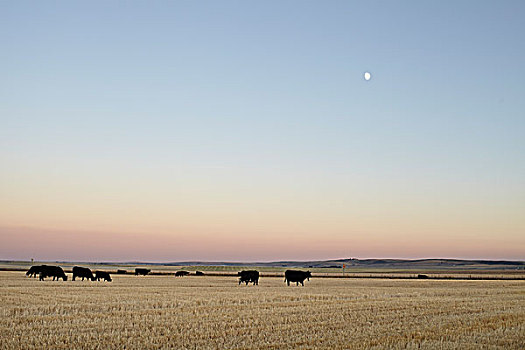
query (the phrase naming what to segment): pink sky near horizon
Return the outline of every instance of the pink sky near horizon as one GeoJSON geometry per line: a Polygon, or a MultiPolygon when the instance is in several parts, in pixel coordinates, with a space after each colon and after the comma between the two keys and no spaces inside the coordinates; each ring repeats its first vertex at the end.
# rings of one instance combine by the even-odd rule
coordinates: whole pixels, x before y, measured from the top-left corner
{"type": "Polygon", "coordinates": [[[20,165],[1,175],[0,218],[0,259],[20,260],[145,261],[217,260],[230,261],[306,260],[344,258],[457,258],[525,260],[525,221],[522,198],[513,188],[487,188],[475,183],[450,185],[446,189],[419,183],[381,182],[362,177],[350,179],[336,174],[323,174],[324,180],[312,172],[294,176],[285,173],[237,174],[229,170],[216,170],[212,179],[203,171],[166,175],[153,169],[137,173],[118,165],[118,171],[108,164],[106,172],[46,165],[39,168],[38,175],[20,165]]]}
{"type": "Polygon", "coordinates": [[[208,237],[196,235],[192,237],[179,235],[126,233],[52,230],[23,227],[0,227],[0,238],[3,243],[0,248],[0,260],[28,260],[32,258],[38,261],[132,261],[155,262],[188,261],[236,261],[243,262],[293,260],[324,260],[346,258],[398,258],[407,259],[430,258],[486,259],[495,260],[523,260],[522,247],[510,244],[501,248],[494,247],[494,241],[472,242],[468,243],[468,249],[464,249],[461,239],[440,241],[422,247],[422,242],[412,238],[386,242],[379,241],[373,237],[369,239],[356,235],[327,242],[320,237],[295,240],[233,237],[225,241],[224,236],[208,237]]]}
{"type": "Polygon", "coordinates": [[[522,198],[513,188],[487,188],[473,182],[438,187],[416,182],[377,181],[366,177],[348,178],[335,173],[318,174],[311,172],[294,175],[276,172],[239,174],[229,169],[215,170],[213,179],[205,171],[189,168],[187,172],[165,174],[154,169],[141,169],[140,173],[119,164],[113,167],[108,163],[104,172],[82,168],[42,165],[35,176],[31,166],[20,163],[8,173],[1,174],[0,219],[0,259],[13,259],[111,261],[133,260],[150,261],[211,260],[242,261],[302,260],[344,258],[426,258],[525,259],[525,221],[522,198]]]}

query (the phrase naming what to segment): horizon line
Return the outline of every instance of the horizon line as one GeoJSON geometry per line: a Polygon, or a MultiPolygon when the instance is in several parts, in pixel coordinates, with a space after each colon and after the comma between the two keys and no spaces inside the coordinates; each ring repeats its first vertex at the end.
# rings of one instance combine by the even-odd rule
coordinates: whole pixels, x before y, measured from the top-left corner
{"type": "MultiPolygon", "coordinates": [[[[303,260],[282,260],[260,261],[239,261],[217,260],[213,261],[201,260],[160,261],[125,261],[121,260],[117,261],[85,261],[63,260],[33,260],[33,262],[58,262],[73,263],[83,263],[116,264],[154,264],[158,265],[167,264],[178,264],[187,265],[193,263],[204,263],[217,264],[221,263],[234,264],[252,264],[287,263],[326,262],[332,262],[354,260],[362,261],[367,260],[383,260],[406,261],[423,261],[434,260],[457,261],[477,261],[500,262],[520,262],[525,263],[525,260],[509,259],[491,259],[483,258],[475,259],[453,258],[440,258],[432,257],[430,258],[347,258],[325,259],[303,260]]],[[[31,260],[4,259],[0,259],[0,262],[27,262],[31,263],[31,260]]]]}

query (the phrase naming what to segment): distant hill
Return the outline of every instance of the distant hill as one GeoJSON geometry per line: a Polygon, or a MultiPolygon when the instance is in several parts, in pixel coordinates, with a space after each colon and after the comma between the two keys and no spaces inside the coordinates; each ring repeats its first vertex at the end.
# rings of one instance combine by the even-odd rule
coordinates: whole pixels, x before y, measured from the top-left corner
{"type": "Polygon", "coordinates": [[[521,261],[480,260],[439,259],[419,259],[415,260],[395,259],[338,259],[334,260],[310,261],[292,261],[258,262],[249,263],[241,262],[210,262],[190,261],[166,263],[160,264],[171,266],[252,266],[314,268],[342,268],[343,264],[348,268],[367,268],[390,269],[419,269],[423,268],[448,269],[514,269],[525,269],[525,262],[521,261]]]}

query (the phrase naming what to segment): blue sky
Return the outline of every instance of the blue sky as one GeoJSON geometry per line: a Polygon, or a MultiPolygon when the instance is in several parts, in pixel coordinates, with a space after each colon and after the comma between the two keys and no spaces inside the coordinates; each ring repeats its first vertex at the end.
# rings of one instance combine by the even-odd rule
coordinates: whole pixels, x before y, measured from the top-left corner
{"type": "MultiPolygon", "coordinates": [[[[401,216],[405,223],[420,215],[421,219],[410,238],[434,225],[434,213],[443,212],[438,220],[447,221],[455,214],[454,224],[442,227],[473,239],[477,228],[488,241],[477,251],[420,253],[483,258],[494,244],[511,244],[516,250],[507,254],[503,248],[495,257],[523,258],[525,251],[525,223],[521,214],[525,209],[525,40],[525,5],[521,1],[279,2],[129,2],[49,3],[16,1],[0,3],[0,159],[3,169],[0,181],[4,212],[0,222],[4,227],[59,228],[74,231],[84,226],[93,231],[134,231],[117,216],[114,223],[96,215],[83,219],[81,214],[106,201],[110,187],[112,198],[122,198],[109,208],[125,217],[131,213],[123,202],[131,198],[140,203],[139,187],[152,204],[167,193],[171,200],[158,205],[185,207],[181,193],[189,189],[193,210],[229,207],[234,203],[259,209],[257,222],[280,222],[265,196],[270,192],[291,203],[278,212],[285,217],[290,209],[289,222],[302,220],[297,208],[310,203],[305,213],[341,223],[337,230],[353,237],[363,234],[367,220],[354,227],[356,221],[375,212],[385,227],[369,229],[389,243],[408,228],[405,224],[389,233],[389,220],[401,216]],[[60,213],[72,204],[62,199],[70,195],[76,199],[77,219],[63,223],[60,213]],[[54,211],[39,218],[36,208],[59,202],[54,211]],[[326,203],[337,207],[338,216],[332,217],[326,203]],[[373,79],[366,83],[363,72],[370,71],[373,79]],[[359,202],[370,208],[365,214],[359,208],[359,202]],[[40,192],[34,188],[47,188],[50,192],[40,192]]],[[[162,218],[162,229],[182,238],[190,232],[215,232],[212,228],[189,223],[187,231],[162,218]]],[[[321,234],[304,222],[297,231],[309,238],[321,234]]],[[[248,223],[238,230],[256,241],[266,231],[251,232],[248,223]]],[[[135,224],[143,232],[154,232],[156,225],[146,220],[135,224]]],[[[410,257],[418,255],[397,248],[383,255],[410,257]]],[[[258,258],[288,258],[283,251],[258,258]]],[[[297,237],[292,223],[281,234],[297,237]]],[[[360,256],[374,255],[364,248],[354,253],[360,256]]],[[[220,257],[247,258],[232,252],[220,257]]],[[[342,233],[327,233],[327,237],[341,239],[342,233]]],[[[236,216],[235,205],[227,215],[236,216]]],[[[367,245],[349,240],[348,245],[367,245]]]]}

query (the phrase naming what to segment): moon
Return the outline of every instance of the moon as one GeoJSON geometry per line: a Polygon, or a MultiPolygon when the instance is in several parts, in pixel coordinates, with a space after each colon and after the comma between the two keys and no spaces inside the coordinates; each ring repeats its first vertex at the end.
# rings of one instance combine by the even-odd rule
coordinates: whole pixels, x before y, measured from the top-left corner
{"type": "Polygon", "coordinates": [[[368,81],[371,79],[371,74],[369,72],[365,72],[364,74],[364,78],[367,82],[368,81]]]}

